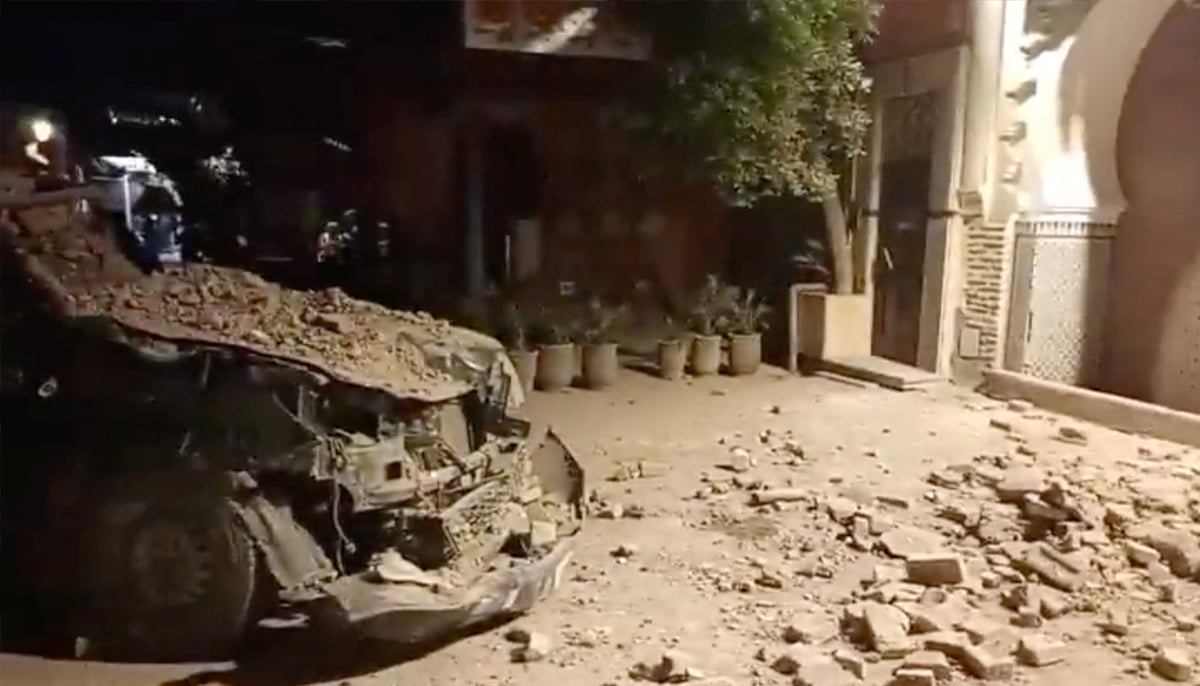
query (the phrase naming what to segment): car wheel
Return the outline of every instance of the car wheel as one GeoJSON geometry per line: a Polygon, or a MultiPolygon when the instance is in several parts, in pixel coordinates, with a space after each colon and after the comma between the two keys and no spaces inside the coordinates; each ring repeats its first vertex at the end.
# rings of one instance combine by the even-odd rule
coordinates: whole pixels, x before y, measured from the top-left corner
{"type": "Polygon", "coordinates": [[[219,495],[198,493],[180,498],[177,492],[140,501],[137,514],[118,523],[119,530],[110,532],[119,577],[110,606],[120,620],[120,637],[108,636],[116,642],[115,650],[144,658],[164,660],[199,659],[227,656],[250,622],[256,591],[256,557],[252,542],[237,522],[231,502],[219,495]]]}

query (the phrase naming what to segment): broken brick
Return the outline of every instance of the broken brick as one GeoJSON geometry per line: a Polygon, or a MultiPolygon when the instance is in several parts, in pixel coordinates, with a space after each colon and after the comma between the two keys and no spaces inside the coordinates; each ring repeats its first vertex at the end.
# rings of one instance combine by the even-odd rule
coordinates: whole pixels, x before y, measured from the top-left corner
{"type": "Polygon", "coordinates": [[[914,669],[903,667],[895,672],[889,686],[935,686],[937,677],[933,671],[922,669],[914,669]]]}
{"type": "Polygon", "coordinates": [[[902,669],[925,670],[932,672],[939,679],[948,679],[951,674],[951,665],[946,655],[942,652],[930,650],[922,650],[911,654],[905,658],[902,664],[902,669]]]}
{"type": "Polygon", "coordinates": [[[1010,657],[997,655],[982,646],[972,645],[966,647],[962,653],[961,660],[969,673],[978,678],[989,681],[1008,680],[1014,675],[1014,662],[1010,657]]]}
{"type": "Polygon", "coordinates": [[[1126,555],[1132,563],[1138,566],[1145,567],[1161,560],[1161,556],[1159,552],[1150,546],[1133,541],[1125,541],[1125,551],[1126,555]]]}
{"type": "Polygon", "coordinates": [[[912,555],[906,559],[906,568],[909,580],[918,583],[932,586],[957,584],[962,582],[965,577],[965,570],[961,557],[955,554],[942,552],[936,553],[912,555]]]}
{"type": "Polygon", "coordinates": [[[889,605],[871,604],[866,607],[865,612],[866,631],[872,647],[886,659],[904,656],[914,650],[913,642],[908,636],[910,626],[908,618],[900,609],[889,605]]]}
{"type": "Polygon", "coordinates": [[[1178,682],[1186,682],[1192,678],[1193,669],[1191,657],[1185,649],[1176,647],[1168,647],[1160,649],[1153,659],[1151,666],[1153,671],[1167,680],[1178,682]]]}
{"type": "Polygon", "coordinates": [[[953,631],[940,631],[921,636],[920,640],[924,649],[940,652],[952,659],[958,659],[970,642],[967,636],[962,633],[953,631]]]}
{"type": "Polygon", "coordinates": [[[1022,638],[1017,648],[1017,657],[1024,664],[1036,667],[1046,666],[1060,662],[1065,659],[1067,651],[1066,644],[1043,634],[1034,634],[1022,638]]]}

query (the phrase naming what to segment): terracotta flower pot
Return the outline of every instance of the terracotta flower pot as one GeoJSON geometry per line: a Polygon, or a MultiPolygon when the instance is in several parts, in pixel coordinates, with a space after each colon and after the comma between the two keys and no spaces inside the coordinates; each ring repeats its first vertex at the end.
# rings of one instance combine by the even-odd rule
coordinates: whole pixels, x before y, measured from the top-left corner
{"type": "Polygon", "coordinates": [[[514,365],[515,369],[523,390],[527,394],[533,390],[534,382],[537,372],[538,354],[538,350],[535,349],[531,350],[510,350],[508,354],[514,365]]]}
{"type": "Polygon", "coordinates": [[[618,345],[614,343],[589,343],[582,346],[582,375],[584,383],[588,388],[597,389],[607,387],[615,382],[619,368],[618,354],[618,345]]]}
{"type": "Polygon", "coordinates": [[[698,376],[715,374],[719,371],[721,359],[721,350],[722,338],[718,336],[695,335],[692,341],[690,359],[692,373],[698,376]]]}
{"type": "Polygon", "coordinates": [[[762,357],[761,340],[761,334],[757,333],[750,334],[729,334],[730,343],[729,358],[729,373],[736,376],[753,374],[760,366],[762,357]]]}
{"type": "Polygon", "coordinates": [[[684,340],[665,340],[658,343],[658,367],[660,376],[664,379],[675,380],[682,378],[687,360],[687,348],[684,340]]]}
{"type": "Polygon", "coordinates": [[[560,390],[570,386],[575,376],[576,368],[576,346],[572,343],[545,345],[540,350],[537,357],[535,384],[538,389],[546,391],[560,390]]]}

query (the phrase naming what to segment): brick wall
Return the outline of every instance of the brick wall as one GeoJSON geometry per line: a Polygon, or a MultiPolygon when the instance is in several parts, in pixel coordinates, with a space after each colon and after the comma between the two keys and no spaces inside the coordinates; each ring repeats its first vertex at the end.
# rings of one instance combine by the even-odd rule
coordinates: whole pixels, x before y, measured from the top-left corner
{"type": "Polygon", "coordinates": [[[980,361],[986,366],[997,365],[1002,347],[1003,319],[1006,315],[1004,303],[1007,296],[1011,258],[1010,242],[1006,224],[986,223],[981,216],[967,219],[965,237],[965,268],[961,317],[962,336],[957,350],[959,357],[980,361]],[[977,346],[973,340],[977,333],[977,346]]]}

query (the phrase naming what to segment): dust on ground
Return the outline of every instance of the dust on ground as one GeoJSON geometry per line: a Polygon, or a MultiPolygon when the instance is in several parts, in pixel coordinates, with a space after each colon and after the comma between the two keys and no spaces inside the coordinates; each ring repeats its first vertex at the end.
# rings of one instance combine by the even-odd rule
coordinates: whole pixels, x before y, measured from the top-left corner
{"type": "Polygon", "coordinates": [[[555,597],[516,621],[391,665],[366,660],[349,669],[299,669],[323,649],[262,648],[260,659],[220,665],[113,665],[4,655],[0,660],[4,684],[430,684],[629,685],[660,680],[706,686],[969,683],[1002,682],[1069,686],[1167,683],[1163,674],[1193,682],[1200,603],[1196,522],[1200,455],[1197,451],[1055,416],[1023,404],[995,402],[953,386],[906,394],[765,370],[751,378],[709,378],[670,383],[628,371],[611,390],[533,394],[529,412],[559,429],[587,468],[595,514],[579,536],[572,577],[555,597]]]}

